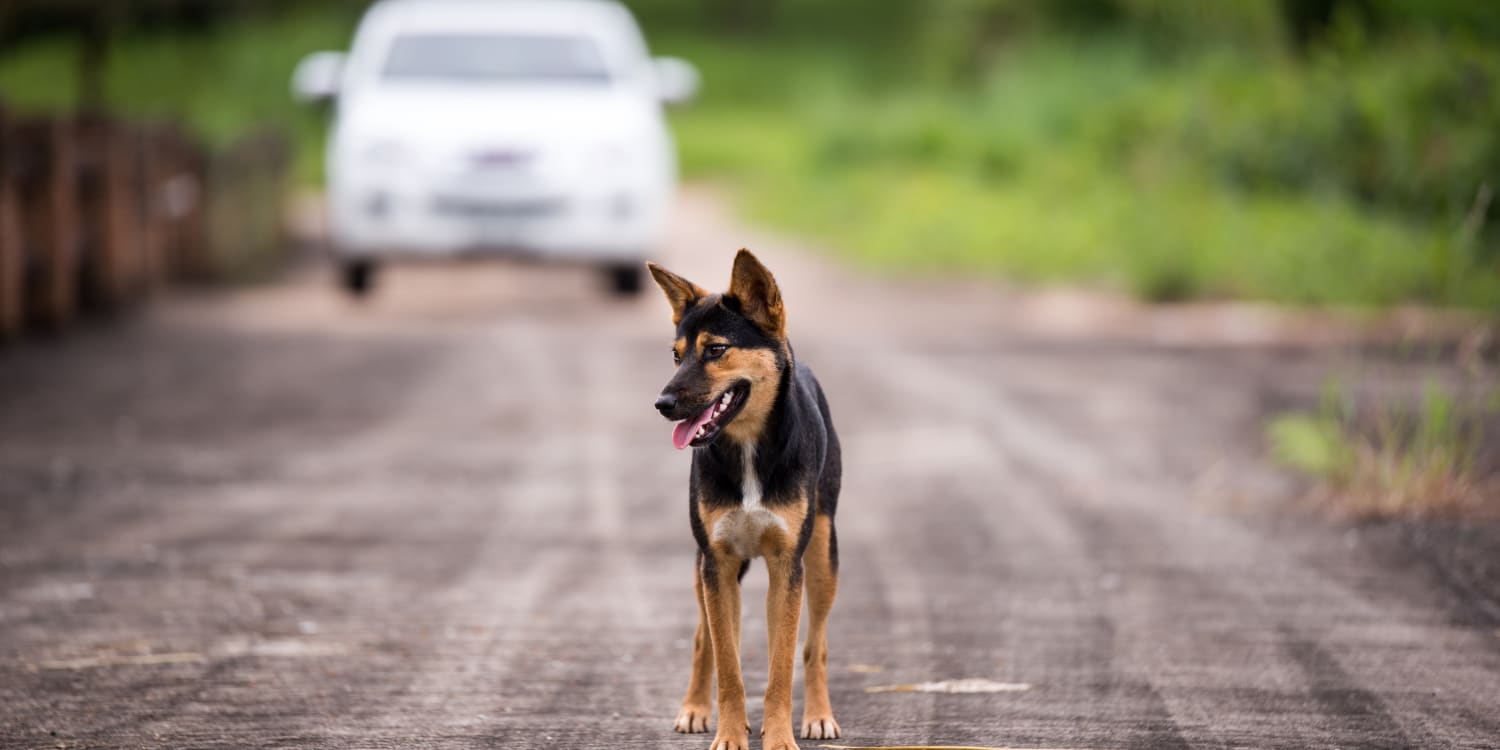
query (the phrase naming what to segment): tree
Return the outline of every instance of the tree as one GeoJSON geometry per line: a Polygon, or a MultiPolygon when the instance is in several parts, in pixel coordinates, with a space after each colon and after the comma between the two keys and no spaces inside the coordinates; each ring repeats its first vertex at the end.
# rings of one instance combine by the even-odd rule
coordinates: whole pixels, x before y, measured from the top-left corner
{"type": "Polygon", "coordinates": [[[8,48],[32,38],[64,34],[73,36],[78,40],[77,74],[80,107],[85,110],[102,109],[104,98],[104,72],[108,62],[110,43],[117,35],[131,29],[181,26],[200,27],[270,6],[284,5],[284,1],[256,2],[252,0],[0,0],[0,48],[8,48]]]}

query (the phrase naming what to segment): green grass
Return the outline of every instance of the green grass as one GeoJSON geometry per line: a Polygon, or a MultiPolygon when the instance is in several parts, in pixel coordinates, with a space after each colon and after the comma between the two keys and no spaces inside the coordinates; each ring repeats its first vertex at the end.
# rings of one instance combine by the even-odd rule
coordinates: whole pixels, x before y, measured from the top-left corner
{"type": "Polygon", "coordinates": [[[1487,404],[1466,404],[1432,380],[1426,384],[1416,405],[1407,407],[1392,399],[1365,405],[1363,412],[1334,380],[1325,386],[1322,404],[1316,412],[1291,412],[1278,415],[1267,422],[1266,437],[1274,460],[1320,481],[1318,494],[1335,507],[1359,516],[1427,515],[1460,512],[1494,513],[1497,509],[1495,479],[1481,477],[1475,463],[1479,448],[1485,442],[1484,425],[1497,411],[1497,392],[1491,394],[1487,404]]]}
{"type": "MultiPolygon", "coordinates": [[[[1500,181],[1500,51],[1470,40],[1414,33],[1374,41],[1353,34],[1306,58],[1280,48],[1269,5],[1215,11],[1221,23],[1201,28],[1196,4],[1161,5],[1163,20],[1150,35],[1128,26],[1080,34],[1035,23],[1000,41],[978,39],[960,3],[911,30],[874,23],[835,35],[816,31],[849,7],[785,6],[782,24],[758,35],[706,32],[683,3],[655,0],[640,7],[664,22],[652,39],[656,52],[691,58],[704,72],[702,101],[672,114],[684,173],[728,182],[756,220],[801,233],[855,262],[893,273],[989,275],[1031,283],[1086,283],[1127,290],[1147,299],[1244,298],[1293,303],[1380,307],[1412,302],[1500,311],[1500,237],[1481,186],[1500,181]]],[[[302,181],[320,180],[324,115],[291,102],[287,78],[305,52],[346,45],[354,18],[345,6],[315,6],[201,34],[133,34],[115,45],[107,90],[113,106],[138,117],[180,117],[212,143],[221,144],[262,123],[293,136],[302,181]]],[[[0,99],[22,109],[65,108],[74,100],[69,42],[45,39],[0,56],[0,99]]],[[[926,5],[901,5],[903,23],[923,21],[926,5]]],[[[1018,4],[1019,24],[1037,11],[1018,4]]]]}
{"type": "MultiPolygon", "coordinates": [[[[1393,142],[1390,156],[1360,155],[1344,145],[1340,118],[1353,100],[1381,102],[1393,65],[1371,60],[1370,69],[1339,77],[1290,59],[1257,60],[1232,53],[1211,53],[1166,65],[1129,40],[1045,41],[1016,46],[982,82],[958,87],[898,78],[879,86],[847,57],[831,56],[812,46],[782,45],[774,56],[755,46],[668,41],[667,47],[696,59],[705,70],[705,99],[673,118],[689,174],[732,178],[753,217],[814,236],[847,257],[891,272],[988,274],[1037,283],[1082,281],[1126,289],[1146,299],[1249,298],[1301,304],[1385,306],[1408,302],[1500,309],[1493,231],[1465,233],[1461,211],[1432,209],[1410,194],[1444,186],[1421,169],[1370,200],[1351,187],[1359,165],[1390,172],[1409,150],[1393,142]]],[[[1497,139],[1488,112],[1443,132],[1456,148],[1480,153],[1497,139]]],[[[1475,164],[1489,165],[1487,152],[1446,158],[1465,167],[1440,170],[1456,184],[1479,185],[1475,164]]],[[[1416,139],[1399,122],[1365,140],[1416,139]]],[[[1451,187],[1450,205],[1463,206],[1473,194],[1451,187]]]]}

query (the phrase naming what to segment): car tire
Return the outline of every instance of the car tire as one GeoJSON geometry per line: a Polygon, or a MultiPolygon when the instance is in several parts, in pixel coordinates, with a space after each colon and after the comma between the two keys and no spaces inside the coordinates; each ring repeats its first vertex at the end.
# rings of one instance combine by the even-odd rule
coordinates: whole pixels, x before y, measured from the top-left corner
{"type": "Polygon", "coordinates": [[[640,263],[622,263],[608,266],[603,269],[605,278],[609,291],[614,295],[624,297],[631,297],[640,294],[644,286],[644,266],[640,263]]]}
{"type": "Polygon", "coordinates": [[[367,296],[373,291],[377,266],[372,260],[349,260],[342,263],[340,281],[342,287],[346,293],[355,298],[363,298],[367,296]]]}

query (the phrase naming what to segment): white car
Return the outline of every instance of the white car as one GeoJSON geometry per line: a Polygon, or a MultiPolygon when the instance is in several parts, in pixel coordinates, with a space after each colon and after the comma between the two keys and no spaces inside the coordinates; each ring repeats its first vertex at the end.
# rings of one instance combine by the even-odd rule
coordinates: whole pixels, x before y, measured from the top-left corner
{"type": "Polygon", "coordinates": [[[634,19],[622,5],[608,0],[382,0],[361,21],[349,55],[324,51],[304,58],[294,74],[293,92],[304,101],[334,101],[335,113],[327,154],[329,229],[346,289],[358,295],[370,290],[379,262],[399,258],[505,254],[578,261],[601,267],[615,292],[636,293],[641,287],[643,258],[662,239],[676,187],[676,157],[662,105],[687,101],[697,92],[698,75],[690,63],[670,58],[652,59],[634,19]]]}

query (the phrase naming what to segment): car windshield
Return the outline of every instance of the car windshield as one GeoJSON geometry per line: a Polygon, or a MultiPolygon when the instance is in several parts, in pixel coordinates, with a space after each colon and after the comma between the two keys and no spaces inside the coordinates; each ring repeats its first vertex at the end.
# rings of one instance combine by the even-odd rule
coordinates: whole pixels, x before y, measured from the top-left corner
{"type": "Polygon", "coordinates": [[[387,80],[429,80],[485,83],[502,82],[564,82],[588,84],[601,84],[609,82],[609,74],[597,44],[587,37],[504,34],[425,33],[400,35],[394,40],[382,70],[382,77],[387,80]]]}

